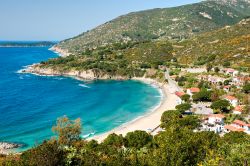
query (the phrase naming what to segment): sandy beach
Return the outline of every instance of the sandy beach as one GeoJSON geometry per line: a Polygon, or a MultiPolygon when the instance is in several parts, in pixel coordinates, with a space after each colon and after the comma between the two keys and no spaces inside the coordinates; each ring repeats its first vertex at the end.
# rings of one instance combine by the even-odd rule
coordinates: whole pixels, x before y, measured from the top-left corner
{"type": "Polygon", "coordinates": [[[148,84],[159,87],[162,92],[162,99],[161,104],[152,111],[148,113],[144,116],[142,117],[127,123],[110,131],[103,134],[94,136],[88,139],[89,140],[95,139],[99,142],[101,142],[110,134],[114,133],[118,134],[122,134],[124,136],[129,132],[137,130],[149,131],[159,126],[162,113],[166,111],[167,110],[175,109],[175,107],[177,104],[177,96],[173,93],[175,92],[175,88],[170,85],[166,83],[165,84],[161,83],[158,82],[152,79],[144,78],[134,78],[133,80],[141,81],[148,84]]]}

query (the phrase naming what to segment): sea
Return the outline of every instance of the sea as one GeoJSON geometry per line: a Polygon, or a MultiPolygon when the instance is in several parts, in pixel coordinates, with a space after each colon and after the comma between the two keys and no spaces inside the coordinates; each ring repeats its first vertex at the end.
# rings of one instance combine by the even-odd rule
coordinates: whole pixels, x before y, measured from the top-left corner
{"type": "Polygon", "coordinates": [[[47,48],[49,47],[30,47],[18,48],[13,47],[9,48],[0,48],[0,142],[11,142],[25,145],[17,150],[20,151],[28,149],[37,145],[50,138],[55,136],[51,129],[56,123],[57,118],[66,116],[72,119],[81,118],[82,122],[82,132],[81,137],[85,138],[104,133],[147,114],[160,104],[161,98],[161,93],[156,87],[136,81],[129,80],[127,81],[80,81],[70,77],[46,76],[40,76],[36,75],[19,73],[18,71],[26,66],[60,56],[47,48]]]}

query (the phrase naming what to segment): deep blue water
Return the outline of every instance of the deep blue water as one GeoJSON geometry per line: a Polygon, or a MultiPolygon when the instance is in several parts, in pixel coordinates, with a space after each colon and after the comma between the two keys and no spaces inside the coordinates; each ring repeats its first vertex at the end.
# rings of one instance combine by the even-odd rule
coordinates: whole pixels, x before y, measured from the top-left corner
{"type": "Polygon", "coordinates": [[[121,125],[122,124],[141,116],[154,107],[159,104],[161,98],[158,90],[152,86],[133,81],[101,81],[83,82],[71,78],[61,77],[53,77],[39,76],[28,74],[20,74],[16,72],[24,66],[52,58],[58,56],[53,52],[49,51],[48,48],[0,48],[0,141],[19,142],[27,145],[24,149],[34,146],[34,144],[41,143],[43,140],[48,139],[53,135],[51,128],[55,123],[57,118],[66,115],[70,118],[74,119],[80,117],[83,124],[83,136],[92,133],[99,134],[105,132],[121,125]]]}

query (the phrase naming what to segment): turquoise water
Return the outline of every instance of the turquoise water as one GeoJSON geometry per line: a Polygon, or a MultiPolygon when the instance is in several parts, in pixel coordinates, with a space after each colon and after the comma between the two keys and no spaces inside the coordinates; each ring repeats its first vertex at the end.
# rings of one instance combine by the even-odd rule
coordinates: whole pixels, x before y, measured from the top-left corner
{"type": "Polygon", "coordinates": [[[61,77],[53,77],[39,76],[28,74],[19,74],[17,71],[27,65],[58,56],[46,48],[0,48],[0,137],[0,141],[5,141],[22,143],[27,146],[22,149],[27,149],[44,140],[50,138],[53,134],[51,128],[55,123],[57,118],[66,115],[71,118],[82,118],[83,128],[82,136],[84,137],[90,133],[99,134],[108,131],[140,116],[141,116],[159,104],[160,100],[160,92],[155,88],[149,85],[134,81],[99,81],[83,82],[71,78],[61,77]]]}

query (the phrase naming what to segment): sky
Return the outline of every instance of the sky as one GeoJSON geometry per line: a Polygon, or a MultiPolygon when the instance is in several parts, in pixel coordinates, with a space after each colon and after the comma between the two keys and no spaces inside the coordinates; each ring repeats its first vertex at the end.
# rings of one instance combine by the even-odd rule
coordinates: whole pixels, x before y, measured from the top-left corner
{"type": "Polygon", "coordinates": [[[58,41],[72,37],[91,29],[99,25],[117,17],[131,12],[155,8],[164,8],[199,2],[201,0],[0,0],[0,40],[13,40],[17,41],[19,40],[34,41],[43,40],[58,41]]]}

